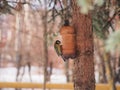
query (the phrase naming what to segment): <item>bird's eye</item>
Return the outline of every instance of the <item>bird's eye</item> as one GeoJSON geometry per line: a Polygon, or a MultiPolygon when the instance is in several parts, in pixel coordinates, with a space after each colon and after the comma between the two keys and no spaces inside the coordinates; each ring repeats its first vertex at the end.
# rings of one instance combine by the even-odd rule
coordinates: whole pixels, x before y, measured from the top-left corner
{"type": "Polygon", "coordinates": [[[56,44],[60,44],[60,41],[58,40],[57,39],[56,44]]]}

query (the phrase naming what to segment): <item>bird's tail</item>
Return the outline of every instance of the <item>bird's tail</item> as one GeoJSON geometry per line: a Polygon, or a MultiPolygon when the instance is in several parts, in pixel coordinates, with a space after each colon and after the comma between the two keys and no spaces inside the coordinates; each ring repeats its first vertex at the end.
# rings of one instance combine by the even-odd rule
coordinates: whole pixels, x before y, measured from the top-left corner
{"type": "Polygon", "coordinates": [[[66,59],[67,60],[62,54],[61,56],[65,63],[66,59]]]}

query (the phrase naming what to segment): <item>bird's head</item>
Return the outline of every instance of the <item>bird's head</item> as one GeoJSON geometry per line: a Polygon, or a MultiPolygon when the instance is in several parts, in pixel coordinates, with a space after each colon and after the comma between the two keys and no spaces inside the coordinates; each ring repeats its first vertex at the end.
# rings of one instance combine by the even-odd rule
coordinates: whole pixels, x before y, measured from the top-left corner
{"type": "Polygon", "coordinates": [[[62,42],[58,40],[57,39],[55,43],[58,44],[60,44],[62,42]]]}

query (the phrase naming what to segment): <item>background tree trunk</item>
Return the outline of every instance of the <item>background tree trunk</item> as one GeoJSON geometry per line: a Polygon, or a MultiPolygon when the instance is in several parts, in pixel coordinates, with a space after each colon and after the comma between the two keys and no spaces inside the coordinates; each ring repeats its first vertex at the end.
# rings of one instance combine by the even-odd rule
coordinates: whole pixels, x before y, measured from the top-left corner
{"type": "Polygon", "coordinates": [[[66,81],[69,82],[70,82],[70,78],[69,71],[69,61],[66,61],[65,65],[65,69],[66,81]]]}
{"type": "Polygon", "coordinates": [[[111,54],[110,53],[106,53],[106,51],[104,56],[105,60],[106,68],[106,72],[108,79],[108,83],[110,87],[110,90],[116,90],[115,81],[115,77],[112,69],[110,57],[111,57],[111,54]]]}
{"type": "MultiPolygon", "coordinates": [[[[24,20],[25,18],[25,27],[26,25],[25,30],[30,34],[26,35],[25,39],[26,37],[25,44],[26,49],[25,47],[26,54],[25,52],[26,62],[26,66],[28,66],[28,69],[29,73],[28,71],[30,80],[32,82],[31,72],[31,68],[30,57],[30,52],[32,40],[32,35],[31,37],[32,31],[32,27],[31,22],[29,18],[30,18],[30,7],[27,3],[25,6],[24,4],[25,15],[24,20]]],[[[31,1],[27,0],[25,1],[29,2],[31,1]]],[[[25,73],[24,71],[23,74],[25,73]]]]}
{"type": "Polygon", "coordinates": [[[45,7],[45,11],[43,15],[44,16],[43,23],[44,30],[43,31],[43,38],[45,39],[43,39],[44,53],[44,81],[43,90],[46,90],[47,77],[48,73],[47,71],[48,63],[48,48],[47,44],[48,46],[47,39],[47,0],[44,0],[45,7]]]}
{"type": "Polygon", "coordinates": [[[95,80],[94,71],[94,67],[93,52],[94,52],[93,47],[94,46],[93,43],[93,34],[92,27],[91,16],[90,14],[86,15],[80,14],[80,9],[77,5],[76,0],[72,0],[73,17],[73,24],[75,31],[76,29],[76,34],[77,50],[77,57],[74,62],[74,90],[95,90],[95,80]]]}
{"type": "MultiPolygon", "coordinates": [[[[99,71],[101,75],[99,77],[101,77],[102,76],[102,78],[100,78],[100,80],[99,80],[100,83],[107,83],[106,68],[105,68],[105,60],[104,60],[104,55],[103,55],[103,52],[101,52],[101,50],[100,50],[100,43],[98,39],[96,39],[94,44],[94,52],[98,55],[99,58],[100,58],[100,62],[101,64],[100,64],[100,67],[98,66],[100,71],[99,71]],[[100,67],[102,67],[100,68],[100,67]],[[101,69],[101,70],[100,69],[101,69]]],[[[94,54],[95,56],[97,56],[94,54]]]]}
{"type": "MultiPolygon", "coordinates": [[[[16,79],[17,83],[19,81],[18,78],[20,71],[19,73],[20,67],[19,68],[20,64],[19,62],[20,60],[20,56],[21,42],[21,36],[20,38],[21,34],[20,33],[22,25],[21,27],[21,14],[22,13],[18,12],[16,14],[16,35],[15,44],[15,48],[16,56],[15,57],[17,65],[17,70],[16,79]]],[[[22,90],[20,88],[16,88],[15,90],[22,90]]]]}

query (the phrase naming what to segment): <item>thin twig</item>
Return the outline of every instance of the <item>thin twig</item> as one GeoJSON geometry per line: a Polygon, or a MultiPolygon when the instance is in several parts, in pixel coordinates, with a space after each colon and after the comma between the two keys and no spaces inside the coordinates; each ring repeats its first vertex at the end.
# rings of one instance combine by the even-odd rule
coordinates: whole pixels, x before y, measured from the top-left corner
{"type": "Polygon", "coordinates": [[[115,12],[113,16],[112,15],[112,19],[111,17],[110,20],[103,26],[102,31],[108,26],[115,17],[117,14],[117,12],[115,12]]]}
{"type": "Polygon", "coordinates": [[[110,28],[111,26],[112,31],[115,31],[114,26],[113,28],[112,23],[110,23],[110,28]]]}
{"type": "MultiPolygon", "coordinates": [[[[49,24],[52,20],[53,22],[57,16],[61,16],[63,20],[62,14],[60,13],[61,11],[60,12],[56,11],[56,14],[54,15],[54,19],[52,15],[52,17],[48,22],[49,24]]],[[[68,9],[67,8],[67,7],[63,9],[63,12],[68,9]]],[[[49,10],[48,12],[52,11],[53,10],[49,10]]]]}
{"type": "Polygon", "coordinates": [[[38,0],[38,1],[40,5],[41,7],[42,5],[42,4],[41,0],[38,0]]]}
{"type": "MultiPolygon", "coordinates": [[[[16,1],[6,1],[9,3],[19,3],[16,1]]],[[[21,4],[31,4],[28,2],[21,2],[21,4]]]]}
{"type": "Polygon", "coordinates": [[[54,0],[51,0],[49,4],[49,8],[50,7],[53,1],[54,0]]]}
{"type": "Polygon", "coordinates": [[[57,0],[55,0],[54,3],[53,9],[52,12],[53,22],[55,19],[54,17],[55,13],[55,5],[57,4],[57,0]]]}
{"type": "Polygon", "coordinates": [[[54,19],[53,16],[48,22],[49,24],[52,20],[53,22],[55,17],[56,18],[58,15],[59,17],[59,14],[55,14],[57,15],[54,15],[54,19]]]}
{"type": "Polygon", "coordinates": [[[60,4],[60,6],[62,10],[61,11],[63,15],[63,9],[62,2],[59,0],[58,0],[60,4]]]}

